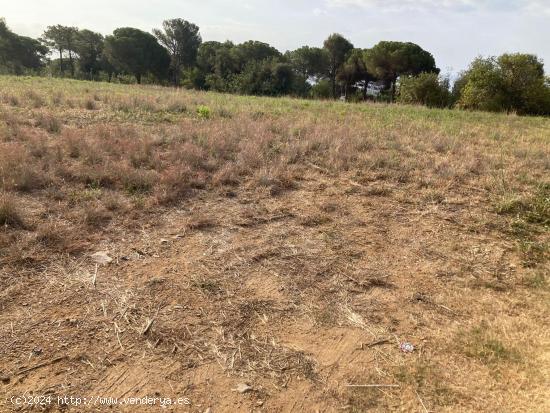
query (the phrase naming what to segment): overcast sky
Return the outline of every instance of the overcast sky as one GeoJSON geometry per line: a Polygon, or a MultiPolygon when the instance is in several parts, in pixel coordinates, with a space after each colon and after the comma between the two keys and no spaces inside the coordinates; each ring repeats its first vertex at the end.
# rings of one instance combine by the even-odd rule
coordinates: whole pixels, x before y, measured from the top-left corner
{"type": "Polygon", "coordinates": [[[478,55],[494,55],[506,52],[527,52],[537,54],[548,63],[545,71],[550,72],[550,0],[282,0],[278,1],[260,0],[143,0],[0,0],[0,17],[5,17],[9,26],[17,33],[35,37],[39,36],[47,25],[59,24],[76,26],[109,34],[116,27],[133,26],[150,32],[153,27],[159,27],[164,19],[180,17],[199,25],[204,40],[231,40],[238,42],[252,39],[268,42],[282,51],[294,49],[303,45],[320,46],[329,33],[338,32],[349,38],[356,47],[370,47],[381,40],[413,41],[433,54],[439,67],[444,71],[456,72],[467,67],[470,61],[478,55]]]}

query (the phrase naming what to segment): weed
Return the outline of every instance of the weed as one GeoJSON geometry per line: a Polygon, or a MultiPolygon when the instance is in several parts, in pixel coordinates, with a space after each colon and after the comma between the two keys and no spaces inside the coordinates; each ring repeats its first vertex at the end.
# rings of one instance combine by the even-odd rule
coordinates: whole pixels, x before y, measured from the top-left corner
{"type": "Polygon", "coordinates": [[[42,224],[37,228],[36,233],[36,241],[42,244],[46,247],[53,248],[59,248],[63,249],[67,240],[69,235],[66,229],[52,222],[42,224]]]}
{"type": "Polygon", "coordinates": [[[197,279],[193,280],[192,285],[197,288],[208,294],[220,294],[222,291],[221,287],[219,282],[215,280],[211,280],[203,278],[195,278],[197,279]]]}
{"type": "Polygon", "coordinates": [[[206,119],[204,120],[210,119],[211,115],[211,111],[209,107],[202,105],[197,107],[197,113],[200,119],[206,119]]]}
{"type": "Polygon", "coordinates": [[[548,243],[541,241],[523,240],[519,240],[519,248],[522,254],[523,258],[523,262],[526,267],[531,268],[535,267],[540,263],[546,262],[548,260],[550,249],[548,243]]]}
{"type": "Polygon", "coordinates": [[[86,209],[85,214],[85,223],[89,226],[95,228],[103,227],[110,222],[112,218],[112,214],[104,208],[100,207],[94,207],[86,209]]]}
{"type": "Polygon", "coordinates": [[[16,97],[18,96],[10,95],[7,100],[7,101],[11,106],[16,107],[20,105],[20,100],[16,97]]]}
{"type": "Polygon", "coordinates": [[[497,203],[496,208],[497,213],[502,214],[508,214],[515,215],[530,223],[546,226],[550,225],[550,184],[542,184],[537,189],[536,193],[532,196],[522,197],[515,196],[503,198],[497,203]]]}
{"type": "Polygon", "coordinates": [[[305,216],[299,219],[300,226],[301,225],[307,227],[314,227],[326,224],[332,221],[331,217],[327,215],[323,214],[315,214],[311,215],[305,216]]]}
{"type": "Polygon", "coordinates": [[[62,130],[62,125],[60,121],[55,117],[51,115],[41,114],[37,120],[37,126],[51,133],[58,133],[62,130]]]}
{"type": "Polygon", "coordinates": [[[88,110],[95,110],[97,109],[97,105],[95,101],[91,99],[86,99],[84,103],[84,108],[88,110]]]}
{"type": "Polygon", "coordinates": [[[213,228],[217,225],[216,221],[210,217],[205,216],[198,214],[196,214],[189,218],[187,226],[191,230],[195,230],[202,231],[213,228]]]}
{"type": "Polygon", "coordinates": [[[501,339],[490,333],[489,327],[486,323],[482,323],[482,325],[465,332],[459,334],[458,340],[465,355],[476,359],[486,364],[495,364],[503,362],[520,362],[521,356],[517,349],[511,346],[504,344],[501,339]]]}
{"type": "Polygon", "coordinates": [[[122,168],[119,172],[119,179],[121,180],[124,190],[128,192],[130,195],[141,194],[145,194],[150,193],[154,185],[155,176],[153,172],[147,171],[139,170],[131,168],[122,168]]]}
{"type": "Polygon", "coordinates": [[[540,290],[547,289],[548,285],[547,275],[546,275],[542,272],[538,272],[532,275],[524,277],[524,284],[528,287],[533,289],[540,290]]]}
{"type": "Polygon", "coordinates": [[[12,197],[6,194],[2,194],[4,195],[0,195],[0,225],[15,228],[25,228],[25,224],[20,211],[17,201],[12,197]]]}

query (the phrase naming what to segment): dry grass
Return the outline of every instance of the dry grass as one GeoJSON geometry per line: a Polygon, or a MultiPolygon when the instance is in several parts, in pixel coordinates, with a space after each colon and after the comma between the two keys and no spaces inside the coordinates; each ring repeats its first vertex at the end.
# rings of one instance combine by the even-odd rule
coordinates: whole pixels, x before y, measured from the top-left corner
{"type": "Polygon", "coordinates": [[[22,218],[20,209],[19,209],[16,201],[11,195],[0,194],[0,225],[13,228],[23,228],[25,227],[23,218],[22,218]]]}
{"type": "Polygon", "coordinates": [[[228,411],[262,409],[266,411],[544,411],[550,408],[544,396],[549,376],[549,224],[550,120],[397,106],[259,98],[46,79],[0,77],[0,347],[8,349],[0,355],[1,394],[11,395],[23,390],[63,394],[69,381],[75,394],[187,396],[199,410],[228,411]],[[66,361],[19,376],[20,369],[67,354],[66,361]],[[89,255],[105,250],[113,260],[109,266],[96,265],[89,255]],[[411,342],[417,347],[413,355],[400,352],[399,342],[411,342]],[[230,390],[245,381],[254,389],[244,395],[230,390]],[[387,384],[395,387],[351,387],[347,385],[387,384]]]}

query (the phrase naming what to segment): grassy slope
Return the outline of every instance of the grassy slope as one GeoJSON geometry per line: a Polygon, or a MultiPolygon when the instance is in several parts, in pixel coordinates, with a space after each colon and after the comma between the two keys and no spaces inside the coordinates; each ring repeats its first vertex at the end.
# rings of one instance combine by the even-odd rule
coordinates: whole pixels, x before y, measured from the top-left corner
{"type": "Polygon", "coordinates": [[[549,377],[548,299],[550,120],[399,106],[244,97],[154,88],[31,78],[0,77],[0,223],[0,323],[0,344],[9,350],[0,354],[0,375],[11,377],[0,393],[50,389],[56,394],[106,393],[110,396],[154,394],[155,390],[166,396],[187,395],[200,410],[231,411],[263,407],[264,411],[388,409],[446,411],[543,411],[549,408],[544,393],[549,377]],[[104,249],[117,260],[96,273],[88,254],[104,249]],[[17,370],[65,354],[69,358],[16,379],[17,370]],[[412,341],[418,348],[412,355],[399,353],[398,341],[412,341]],[[396,388],[353,388],[346,384],[396,383],[396,388]],[[243,396],[230,390],[244,380],[255,389],[243,396]],[[142,335],[143,326],[155,319],[150,331],[142,335]],[[366,344],[383,340],[389,340],[371,348],[366,344]]]}

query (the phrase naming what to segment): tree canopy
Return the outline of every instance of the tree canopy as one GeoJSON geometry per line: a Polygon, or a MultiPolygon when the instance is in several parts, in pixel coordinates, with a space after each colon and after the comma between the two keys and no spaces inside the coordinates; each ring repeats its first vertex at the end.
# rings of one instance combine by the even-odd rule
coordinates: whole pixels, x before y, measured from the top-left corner
{"type": "Polygon", "coordinates": [[[71,76],[75,77],[75,68],[74,57],[78,34],[78,28],[68,26],[56,25],[54,26],[48,26],[41,38],[42,42],[51,49],[59,52],[60,70],[61,74],[64,75],[63,56],[64,51],[68,53],[69,65],[71,76]]]}
{"type": "Polygon", "coordinates": [[[286,58],[292,65],[295,71],[306,78],[321,78],[327,74],[329,69],[329,56],[326,49],[315,47],[304,46],[292,51],[286,53],[286,58]]]}
{"type": "Polygon", "coordinates": [[[135,28],[119,28],[114,31],[112,35],[106,37],[105,42],[105,54],[114,67],[120,70],[134,75],[138,84],[141,83],[142,76],[146,74],[151,74],[160,79],[167,77],[167,72],[170,62],[170,57],[166,49],[159,45],[156,39],[153,35],[135,28]]]}
{"type": "Polygon", "coordinates": [[[18,74],[22,73],[27,69],[38,69],[43,66],[45,56],[47,53],[47,48],[41,45],[39,41],[28,37],[18,35],[12,32],[7,26],[4,20],[0,18],[0,70],[4,70],[18,74]]]}
{"type": "Polygon", "coordinates": [[[348,59],[339,67],[337,74],[337,80],[341,82],[346,96],[347,96],[351,87],[356,84],[360,84],[363,89],[363,97],[365,97],[367,86],[369,81],[375,80],[374,76],[369,71],[364,58],[364,53],[362,49],[353,49],[350,53],[348,59]]]}
{"type": "Polygon", "coordinates": [[[479,58],[473,62],[463,76],[463,85],[458,104],[463,108],[480,110],[516,112],[520,114],[539,114],[543,115],[550,114],[550,87],[545,77],[543,64],[535,55],[519,54],[505,54],[499,57],[479,58]]]}
{"type": "Polygon", "coordinates": [[[78,65],[81,72],[86,74],[90,74],[91,78],[102,69],[101,58],[104,46],[104,37],[100,34],[87,29],[83,29],[78,31],[75,44],[75,50],[78,56],[78,65]]]}
{"type": "Polygon", "coordinates": [[[190,68],[195,64],[199,47],[202,43],[202,39],[199,31],[199,27],[183,19],[172,19],[163,21],[163,30],[153,29],[153,33],[159,41],[169,52],[171,59],[171,69],[173,80],[175,85],[179,85],[180,81],[181,73],[182,68],[190,68]]]}
{"type": "Polygon", "coordinates": [[[332,96],[336,98],[336,79],[338,71],[347,59],[349,54],[354,48],[353,44],[338,33],[336,33],[329,36],[324,42],[324,48],[328,55],[328,68],[327,73],[332,85],[332,96]]]}
{"type": "Polygon", "coordinates": [[[365,59],[370,71],[378,78],[390,84],[393,96],[395,92],[395,83],[399,77],[405,75],[414,76],[423,73],[439,73],[439,69],[436,67],[435,60],[431,54],[414,43],[406,42],[382,41],[373,47],[365,52],[365,59]]]}

